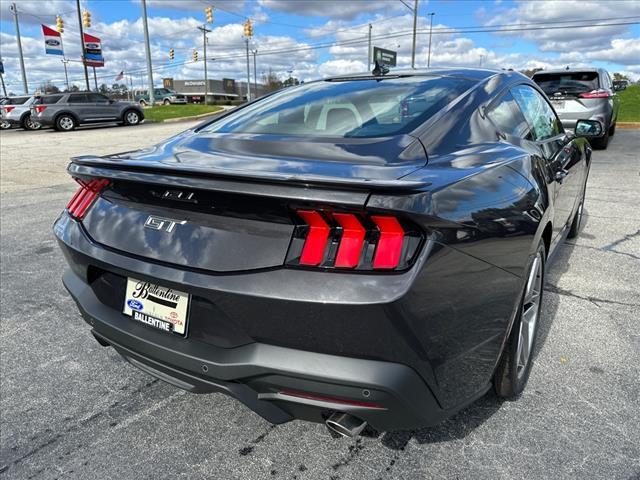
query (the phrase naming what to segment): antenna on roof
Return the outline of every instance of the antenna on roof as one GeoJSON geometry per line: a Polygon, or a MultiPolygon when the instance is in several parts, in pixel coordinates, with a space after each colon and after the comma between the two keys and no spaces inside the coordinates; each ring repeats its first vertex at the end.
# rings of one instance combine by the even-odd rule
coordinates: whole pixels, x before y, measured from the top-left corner
{"type": "Polygon", "coordinates": [[[386,65],[380,64],[376,59],[374,68],[371,73],[375,76],[382,76],[388,73],[389,69],[386,65]]]}

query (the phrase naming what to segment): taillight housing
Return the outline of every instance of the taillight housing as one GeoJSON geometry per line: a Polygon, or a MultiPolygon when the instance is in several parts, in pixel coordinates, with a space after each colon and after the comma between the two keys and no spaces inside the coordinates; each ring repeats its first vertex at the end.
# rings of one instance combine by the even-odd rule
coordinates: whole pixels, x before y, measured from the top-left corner
{"type": "Polygon", "coordinates": [[[48,106],[42,105],[38,105],[34,108],[36,108],[38,114],[43,112],[47,107],[48,106]]]}
{"type": "Polygon", "coordinates": [[[5,107],[1,107],[7,112],[5,113],[10,113],[14,108],[15,110],[15,106],[3,106],[5,107]]]}
{"type": "Polygon", "coordinates": [[[321,269],[371,271],[401,271],[409,268],[416,257],[423,239],[421,231],[409,221],[392,215],[382,214],[369,214],[321,209],[300,209],[295,211],[296,224],[286,260],[286,265],[321,269]]]}
{"type": "Polygon", "coordinates": [[[80,220],[84,217],[100,192],[109,185],[109,179],[97,178],[87,181],[80,179],[75,179],[80,185],[79,189],[74,195],[66,206],[68,213],[73,217],[80,220]]]}
{"type": "Polygon", "coordinates": [[[607,90],[601,89],[597,89],[599,90],[592,90],[591,92],[587,92],[579,94],[580,99],[581,98],[608,98],[611,96],[611,92],[607,90]]]}

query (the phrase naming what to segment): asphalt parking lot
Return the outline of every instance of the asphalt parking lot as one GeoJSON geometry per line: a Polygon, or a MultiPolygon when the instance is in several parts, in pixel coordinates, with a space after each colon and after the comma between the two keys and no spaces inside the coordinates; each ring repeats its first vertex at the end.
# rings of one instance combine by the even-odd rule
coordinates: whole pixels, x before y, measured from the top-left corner
{"type": "Polygon", "coordinates": [[[76,188],[64,170],[70,156],[86,153],[104,154],[147,146],[184,129],[191,124],[175,123],[82,130],[68,133],[11,131],[1,133],[1,232],[0,417],[0,479],[161,479],[166,478],[273,479],[506,479],[591,478],[632,480],[640,478],[640,165],[640,130],[618,130],[607,151],[595,151],[588,185],[584,226],[579,238],[563,246],[548,274],[539,350],[527,389],[517,402],[500,402],[491,394],[437,427],[408,432],[391,432],[355,439],[333,439],[322,425],[296,421],[274,427],[237,402],[220,394],[190,395],[153,378],[124,362],[112,349],[98,346],[59,280],[65,264],[52,235],[51,225],[76,188]]]}

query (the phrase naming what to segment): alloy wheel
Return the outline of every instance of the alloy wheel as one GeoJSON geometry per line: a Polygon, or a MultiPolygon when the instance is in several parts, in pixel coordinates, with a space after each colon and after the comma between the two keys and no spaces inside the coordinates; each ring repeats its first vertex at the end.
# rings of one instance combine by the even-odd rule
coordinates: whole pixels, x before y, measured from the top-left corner
{"type": "Polygon", "coordinates": [[[543,262],[542,255],[539,251],[532,264],[527,281],[525,292],[522,305],[522,313],[519,332],[517,350],[516,356],[517,360],[517,375],[520,379],[526,370],[532,354],[532,350],[540,308],[543,272],[542,268],[543,262]]]}
{"type": "Polygon", "coordinates": [[[133,125],[138,123],[139,121],[139,117],[137,113],[135,112],[129,112],[126,116],[126,120],[128,124],[132,124],[133,125]]]}
{"type": "Polygon", "coordinates": [[[26,120],[25,124],[28,130],[36,130],[40,128],[41,127],[40,123],[33,121],[31,117],[29,116],[26,120]]]}
{"type": "Polygon", "coordinates": [[[64,130],[69,130],[73,129],[74,126],[74,122],[72,118],[65,116],[66,117],[62,117],[59,121],[59,126],[64,130]]]}

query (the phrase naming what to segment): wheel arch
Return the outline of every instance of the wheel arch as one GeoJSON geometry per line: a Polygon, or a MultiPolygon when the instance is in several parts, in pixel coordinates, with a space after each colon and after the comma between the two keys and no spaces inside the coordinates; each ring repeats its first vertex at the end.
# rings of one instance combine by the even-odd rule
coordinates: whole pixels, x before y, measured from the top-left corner
{"type": "Polygon", "coordinates": [[[80,125],[80,121],[78,116],[72,112],[68,110],[64,110],[55,114],[53,121],[55,126],[61,116],[66,114],[72,117],[76,123],[76,124],[80,125]]]}

